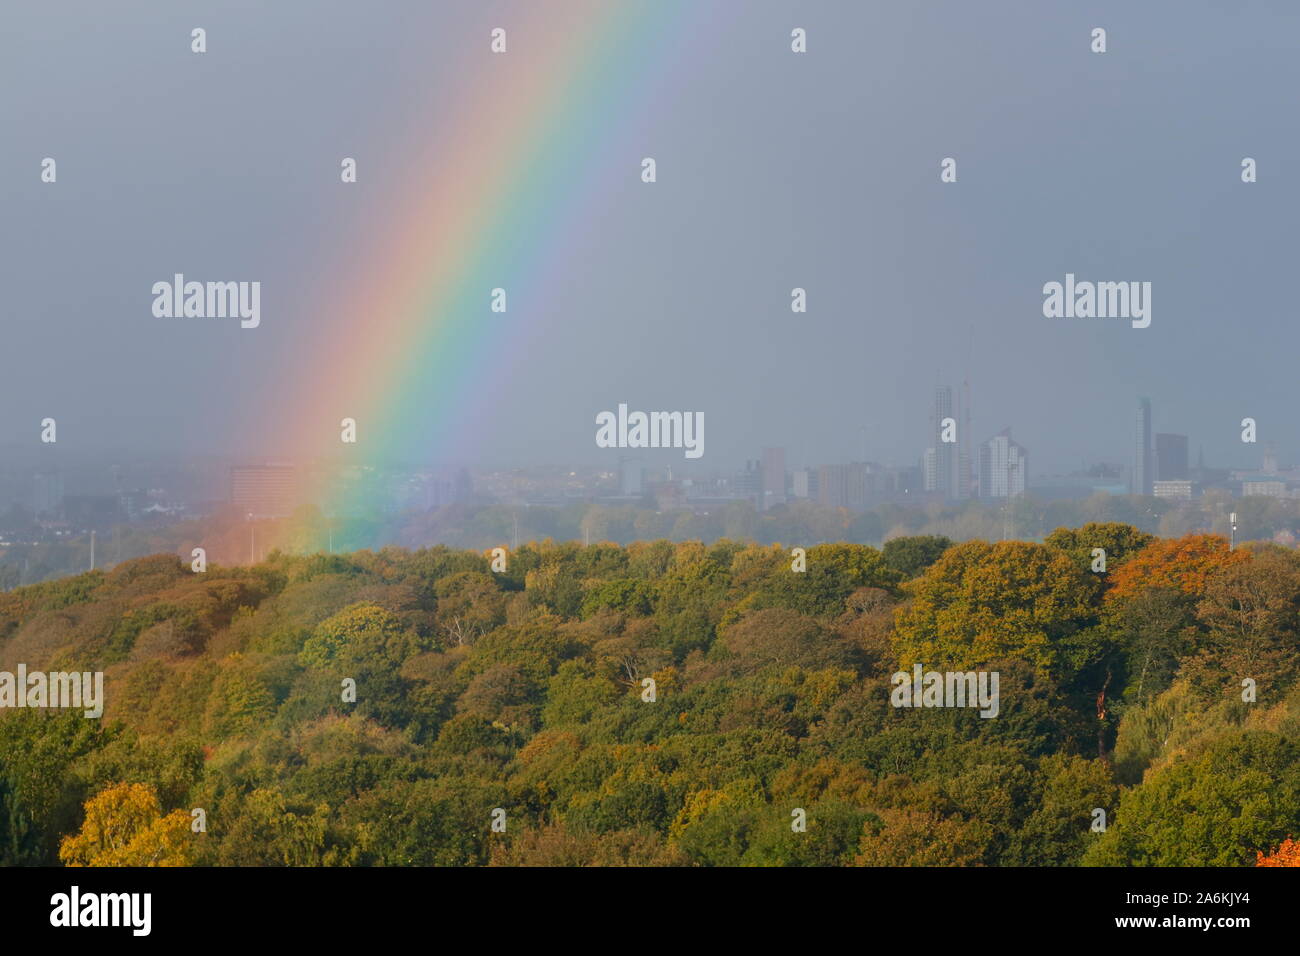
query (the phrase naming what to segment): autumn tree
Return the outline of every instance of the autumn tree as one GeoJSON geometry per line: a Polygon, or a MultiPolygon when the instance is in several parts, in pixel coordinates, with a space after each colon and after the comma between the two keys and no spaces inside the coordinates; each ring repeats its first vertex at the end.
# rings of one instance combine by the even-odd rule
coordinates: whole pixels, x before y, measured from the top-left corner
{"type": "Polygon", "coordinates": [[[850,641],[830,632],[814,619],[784,608],[771,608],[752,612],[726,628],[715,647],[716,652],[733,656],[750,669],[775,664],[786,666],[797,665],[813,669],[829,667],[856,668],[862,663],[862,654],[850,641]]]}
{"type": "Polygon", "coordinates": [[[1300,844],[1288,836],[1272,853],[1266,855],[1262,851],[1257,854],[1256,867],[1300,867],[1300,844]]]}
{"type": "Polygon", "coordinates": [[[1030,543],[969,541],[949,550],[907,589],[912,599],[896,613],[894,644],[900,663],[906,669],[917,663],[938,668],[971,669],[993,659],[1005,657],[1023,659],[1047,674],[1071,670],[1072,642],[1095,617],[1096,582],[1056,548],[1030,543]]]}
{"type": "Polygon", "coordinates": [[[437,599],[437,622],[442,639],[449,646],[468,645],[506,621],[505,596],[490,574],[467,570],[439,580],[435,588],[437,599]]]}
{"type": "Polygon", "coordinates": [[[492,848],[490,866],[605,867],[683,866],[690,861],[680,850],[665,843],[661,835],[653,831],[629,829],[600,833],[567,826],[563,823],[554,823],[541,828],[524,831],[508,843],[502,842],[492,848]]]}
{"type": "Polygon", "coordinates": [[[866,822],[854,865],[863,867],[932,866],[956,867],[982,865],[991,836],[991,828],[985,824],[917,809],[881,809],[876,822],[866,822]]]}
{"type": "Polygon", "coordinates": [[[1228,541],[1216,535],[1193,534],[1175,539],[1155,539],[1111,574],[1107,600],[1115,600],[1148,588],[1170,588],[1195,598],[1203,594],[1211,575],[1221,568],[1250,560],[1250,554],[1243,550],[1230,551],[1228,541]]]}
{"type": "Polygon", "coordinates": [[[193,862],[190,842],[191,815],[179,809],[163,816],[157,795],[151,785],[122,783],[108,788],[86,802],[84,822],[78,834],[63,838],[58,855],[67,866],[121,867],[126,866],[188,866],[193,862]]]}
{"type": "Polygon", "coordinates": [[[1239,694],[1243,678],[1253,679],[1263,700],[1276,700],[1294,681],[1300,669],[1300,563],[1289,553],[1267,550],[1246,561],[1233,562],[1209,575],[1196,611],[1197,617],[1210,631],[1208,645],[1188,667],[1188,673],[1198,685],[1217,687],[1220,693],[1239,694]]]}

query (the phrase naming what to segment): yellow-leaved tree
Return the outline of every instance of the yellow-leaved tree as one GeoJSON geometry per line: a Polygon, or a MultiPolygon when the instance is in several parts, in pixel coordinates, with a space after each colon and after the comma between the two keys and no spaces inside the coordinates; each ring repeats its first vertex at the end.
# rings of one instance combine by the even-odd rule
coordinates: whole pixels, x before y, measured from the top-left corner
{"type": "Polygon", "coordinates": [[[190,815],[180,809],[163,816],[156,791],[150,785],[121,783],[109,787],[85,802],[85,820],[79,833],[62,839],[58,857],[68,866],[120,867],[125,866],[188,866],[193,863],[190,841],[190,815]]]}

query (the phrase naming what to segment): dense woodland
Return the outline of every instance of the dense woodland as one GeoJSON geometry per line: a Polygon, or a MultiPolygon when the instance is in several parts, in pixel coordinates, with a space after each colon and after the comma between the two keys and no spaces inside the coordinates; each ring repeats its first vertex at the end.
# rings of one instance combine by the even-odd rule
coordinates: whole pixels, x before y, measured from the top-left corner
{"type": "Polygon", "coordinates": [[[855,543],[809,546],[805,572],[794,571],[790,546],[739,543],[530,544],[513,551],[499,574],[487,554],[438,548],[305,556],[275,553],[258,565],[194,570],[168,554],[0,594],[0,670],[104,670],[107,706],[99,721],[66,710],[0,710],[0,863],[11,865],[1247,865],[1296,863],[1300,807],[1300,554],[1270,544],[1230,548],[1216,535],[1155,538],[1122,523],[1057,529],[1041,543],[896,536],[879,549],[855,543]],[[919,663],[936,670],[990,669],[1000,673],[1000,712],[991,720],[972,709],[891,707],[891,675],[919,663]],[[1106,810],[1106,831],[1094,831],[1095,808],[1106,810]],[[1095,571],[1095,548],[1106,550],[1106,571],[1095,571]],[[797,809],[807,815],[804,833],[791,825],[797,809]],[[644,677],[654,678],[655,700],[645,700],[644,677]]]}

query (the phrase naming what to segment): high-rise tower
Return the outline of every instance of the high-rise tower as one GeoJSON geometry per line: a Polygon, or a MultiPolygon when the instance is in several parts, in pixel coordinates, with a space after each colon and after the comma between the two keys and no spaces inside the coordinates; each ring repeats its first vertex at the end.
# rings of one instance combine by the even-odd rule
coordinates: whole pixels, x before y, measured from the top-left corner
{"type": "Polygon", "coordinates": [[[1153,488],[1151,405],[1149,398],[1141,398],[1138,403],[1135,425],[1135,454],[1131,485],[1132,493],[1138,495],[1151,496],[1153,488]]]}
{"type": "Polygon", "coordinates": [[[959,459],[957,442],[944,442],[945,420],[951,418],[955,422],[952,387],[948,386],[937,386],[935,392],[934,409],[932,419],[932,441],[935,452],[935,490],[943,494],[946,499],[956,497],[956,486],[957,464],[959,459]]]}

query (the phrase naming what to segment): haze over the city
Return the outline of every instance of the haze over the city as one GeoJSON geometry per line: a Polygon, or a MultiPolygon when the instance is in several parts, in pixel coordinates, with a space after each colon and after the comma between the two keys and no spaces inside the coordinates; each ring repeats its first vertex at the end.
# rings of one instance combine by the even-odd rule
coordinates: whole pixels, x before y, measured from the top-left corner
{"type": "MultiPolygon", "coordinates": [[[[1261,446],[1240,443],[1240,420],[1249,415],[1285,464],[1300,459],[1300,429],[1289,393],[1300,342],[1289,307],[1300,138],[1291,117],[1300,75],[1300,9],[1284,4],[1019,4],[993,15],[969,3],[762,2],[669,4],[662,36],[610,52],[613,63],[647,57],[573,139],[540,136],[537,156],[563,200],[551,218],[522,229],[481,299],[479,356],[450,407],[406,409],[402,422],[410,458],[514,466],[561,462],[615,465],[617,453],[595,446],[595,414],[618,406],[703,412],[708,428],[702,468],[730,466],[780,445],[793,465],[864,458],[914,466],[928,444],[935,385],[970,383],[975,444],[1010,426],[1038,473],[1061,473],[1098,460],[1131,463],[1135,402],[1151,397],[1154,431],[1180,433],[1220,467],[1258,467],[1261,446]],[[1043,317],[1043,285],[1070,273],[1082,280],[1151,282],[1151,324],[1043,317]],[[472,421],[452,448],[426,441],[426,415],[472,421]],[[507,321],[487,308],[491,285],[513,290],[507,321]],[[807,30],[808,54],[791,55],[791,28],[807,30]],[[1089,32],[1107,29],[1107,53],[1090,52],[1089,32]],[[956,158],[957,182],[940,182],[940,160],[956,158]],[[1242,158],[1257,160],[1258,182],[1242,183],[1242,158]],[[791,313],[794,287],[807,290],[807,313],[791,313]],[[657,182],[641,182],[644,156],[656,158],[657,182]]],[[[449,173],[458,110],[502,67],[487,51],[489,33],[533,4],[411,5],[253,2],[157,6],[9,3],[0,35],[0,285],[0,443],[36,444],[42,418],[58,418],[61,444],[178,454],[275,455],[292,445],[302,420],[285,414],[287,388],[318,388],[324,427],[334,428],[335,368],[305,369],[321,342],[385,333],[376,315],[345,311],[346,291],[366,285],[394,213],[449,173]],[[260,281],[261,325],[243,330],[237,321],[154,317],[151,286],[180,272],[199,281],[260,281]],[[357,158],[358,183],[340,183],[340,158],[357,158]],[[191,54],[192,27],[207,29],[208,53],[191,54]],[[57,183],[41,182],[43,158],[57,158],[57,183]]],[[[586,28],[561,9],[544,32],[512,31],[509,58],[586,28]]],[[[647,458],[690,466],[676,450],[647,458]]],[[[478,116],[485,136],[500,116],[478,116]]]]}

